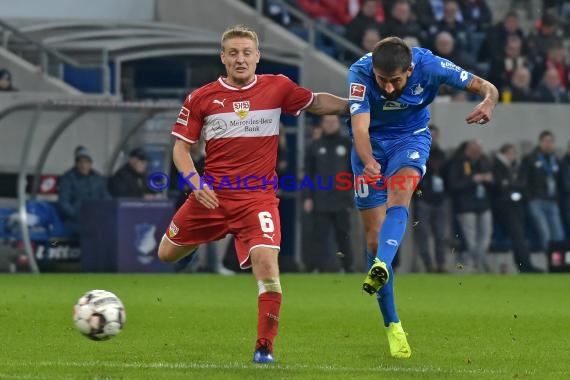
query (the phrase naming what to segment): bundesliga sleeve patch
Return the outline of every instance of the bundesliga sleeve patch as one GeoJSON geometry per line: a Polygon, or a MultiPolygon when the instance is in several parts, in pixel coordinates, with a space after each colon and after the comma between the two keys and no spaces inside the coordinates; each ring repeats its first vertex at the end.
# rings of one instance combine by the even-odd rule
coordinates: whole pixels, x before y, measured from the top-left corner
{"type": "Polygon", "coordinates": [[[365,97],[366,87],[365,85],[358,83],[351,83],[350,86],[350,91],[349,100],[354,100],[363,101],[365,97]]]}
{"type": "Polygon", "coordinates": [[[189,109],[185,107],[182,107],[179,113],[178,117],[176,121],[177,123],[183,125],[183,126],[187,126],[190,113],[189,109]]]}

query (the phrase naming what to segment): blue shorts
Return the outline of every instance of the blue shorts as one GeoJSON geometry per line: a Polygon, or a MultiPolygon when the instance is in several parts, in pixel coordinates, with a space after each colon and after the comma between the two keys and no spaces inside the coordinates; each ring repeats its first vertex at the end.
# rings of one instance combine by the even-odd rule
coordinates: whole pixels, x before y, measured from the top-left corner
{"type": "MultiPolygon", "coordinates": [[[[373,153],[374,157],[381,166],[381,175],[388,179],[402,168],[409,167],[415,168],[422,177],[426,174],[426,163],[429,156],[431,141],[431,133],[427,129],[416,135],[408,135],[397,139],[371,140],[373,153]]],[[[398,186],[393,183],[386,184],[384,178],[377,181],[375,185],[363,183],[364,177],[360,183],[355,183],[355,201],[356,205],[359,210],[369,209],[383,205],[387,202],[387,192],[389,187],[398,186]]],[[[352,168],[355,180],[363,175],[364,166],[357,154],[353,145],[351,154],[352,168]]]]}

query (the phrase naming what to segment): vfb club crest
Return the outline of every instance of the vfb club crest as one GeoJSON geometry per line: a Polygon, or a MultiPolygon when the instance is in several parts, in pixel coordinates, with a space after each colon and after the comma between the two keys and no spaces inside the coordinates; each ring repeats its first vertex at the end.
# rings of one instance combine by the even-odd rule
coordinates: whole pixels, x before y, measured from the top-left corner
{"type": "Polygon", "coordinates": [[[248,114],[250,107],[250,102],[248,101],[240,101],[238,102],[233,102],[233,107],[234,111],[238,116],[240,119],[244,119],[248,114]]]}

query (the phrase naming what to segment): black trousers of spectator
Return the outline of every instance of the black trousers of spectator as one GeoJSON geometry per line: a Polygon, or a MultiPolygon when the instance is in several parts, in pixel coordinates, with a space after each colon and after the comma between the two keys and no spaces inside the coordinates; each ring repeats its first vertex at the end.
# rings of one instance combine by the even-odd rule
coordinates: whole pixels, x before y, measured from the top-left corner
{"type": "Polygon", "coordinates": [[[562,206],[561,208],[563,220],[565,225],[565,229],[566,239],[570,241],[570,197],[566,197],[566,198],[563,203],[562,201],[562,206]]]}
{"type": "Polygon", "coordinates": [[[435,260],[438,270],[445,270],[445,256],[447,247],[446,232],[449,226],[448,218],[447,214],[446,203],[436,204],[436,205],[426,202],[421,199],[414,199],[414,219],[419,222],[415,227],[416,236],[419,243],[419,247],[418,252],[427,271],[432,271],[436,269],[433,264],[430,252],[430,236],[434,239],[435,260]]]}
{"type": "Polygon", "coordinates": [[[316,269],[320,272],[331,272],[337,270],[337,257],[341,260],[341,264],[346,272],[352,272],[353,255],[350,242],[351,226],[351,218],[350,209],[338,211],[318,211],[314,212],[314,238],[318,243],[316,252],[309,253],[310,257],[310,261],[309,268],[311,271],[316,269]],[[337,245],[337,251],[342,254],[337,255],[329,249],[330,245],[327,242],[331,228],[337,245]]]}
{"type": "Polygon", "coordinates": [[[523,271],[530,269],[532,266],[530,262],[529,251],[529,246],[526,238],[525,227],[526,225],[524,207],[520,202],[504,202],[501,206],[496,207],[494,215],[495,220],[501,225],[507,234],[511,241],[515,264],[518,270],[523,271]]]}

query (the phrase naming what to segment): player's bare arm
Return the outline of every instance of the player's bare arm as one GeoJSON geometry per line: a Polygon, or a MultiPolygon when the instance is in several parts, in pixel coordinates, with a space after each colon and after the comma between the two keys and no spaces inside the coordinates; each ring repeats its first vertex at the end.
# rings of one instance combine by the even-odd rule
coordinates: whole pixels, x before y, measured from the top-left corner
{"type": "Polygon", "coordinates": [[[315,93],[313,103],[308,107],[307,107],[306,111],[319,115],[349,115],[348,101],[346,98],[342,98],[328,93],[315,93]]]}
{"type": "Polygon", "coordinates": [[[476,123],[480,124],[484,124],[490,121],[492,116],[493,111],[497,103],[498,103],[499,95],[497,88],[490,82],[477,76],[474,76],[466,88],[467,91],[477,94],[483,98],[482,102],[478,104],[466,118],[468,124],[476,123]]]}
{"type": "Polygon", "coordinates": [[[380,174],[380,164],[375,159],[372,153],[372,147],[370,141],[369,129],[370,121],[370,113],[360,113],[351,117],[352,130],[355,149],[360,159],[364,164],[364,174],[371,178],[380,174]]]}
{"type": "MultiPolygon", "coordinates": [[[[191,173],[195,173],[196,169],[190,154],[190,143],[180,139],[177,139],[173,149],[173,160],[178,171],[187,177],[191,173]]],[[[206,184],[200,182],[200,176],[193,176],[188,179],[195,189],[193,191],[194,195],[199,202],[209,209],[213,209],[219,206],[217,197],[214,191],[206,184]]]]}

